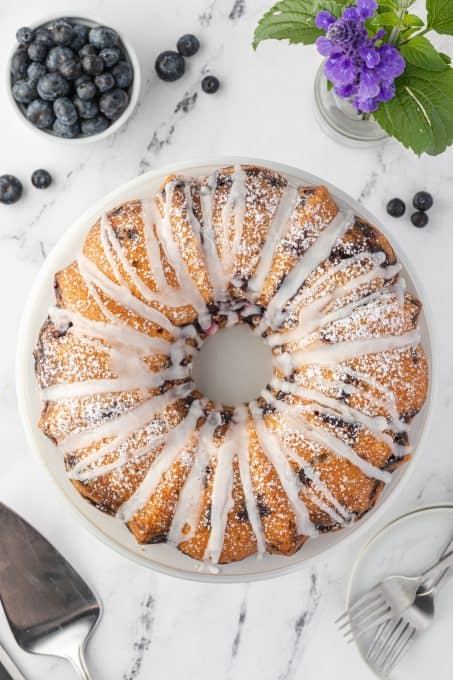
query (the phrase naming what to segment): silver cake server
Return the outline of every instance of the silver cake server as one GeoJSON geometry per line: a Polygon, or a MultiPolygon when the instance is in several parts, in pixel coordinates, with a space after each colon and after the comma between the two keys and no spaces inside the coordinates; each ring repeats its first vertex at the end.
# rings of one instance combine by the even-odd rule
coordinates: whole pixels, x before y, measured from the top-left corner
{"type": "Polygon", "coordinates": [[[80,576],[55,548],[38,532],[8,507],[0,502],[0,598],[13,634],[19,646],[29,652],[64,657],[70,661],[84,680],[91,680],[84,659],[85,643],[101,614],[101,606],[97,598],[80,576]]]}

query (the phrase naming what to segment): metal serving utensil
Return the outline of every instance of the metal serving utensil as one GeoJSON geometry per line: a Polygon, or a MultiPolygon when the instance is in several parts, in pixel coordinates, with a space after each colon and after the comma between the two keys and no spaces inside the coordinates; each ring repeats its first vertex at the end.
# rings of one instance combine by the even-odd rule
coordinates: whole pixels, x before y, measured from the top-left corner
{"type": "Polygon", "coordinates": [[[58,656],[68,659],[84,680],[91,680],[84,659],[85,644],[101,614],[100,602],[82,578],[54,547],[37,531],[4,504],[0,503],[0,598],[13,634],[19,646],[28,652],[58,656]]]}

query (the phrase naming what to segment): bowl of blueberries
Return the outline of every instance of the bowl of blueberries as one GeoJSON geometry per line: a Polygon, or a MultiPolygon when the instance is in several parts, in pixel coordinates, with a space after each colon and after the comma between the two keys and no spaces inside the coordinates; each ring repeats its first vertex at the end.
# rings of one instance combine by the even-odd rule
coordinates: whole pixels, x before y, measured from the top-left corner
{"type": "Polygon", "coordinates": [[[133,49],[117,31],[97,21],[78,17],[65,17],[43,20],[33,27],[21,27],[16,34],[17,41],[9,62],[7,90],[13,105],[24,121],[37,132],[67,143],[86,143],[103,139],[117,130],[128,119],[136,105],[140,88],[140,71],[138,59],[133,49]]]}

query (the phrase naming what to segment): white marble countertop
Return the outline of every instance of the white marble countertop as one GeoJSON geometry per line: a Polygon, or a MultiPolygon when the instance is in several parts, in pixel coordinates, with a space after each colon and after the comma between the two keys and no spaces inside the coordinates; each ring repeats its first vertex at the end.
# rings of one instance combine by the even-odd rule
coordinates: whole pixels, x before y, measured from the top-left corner
{"type": "MultiPolygon", "coordinates": [[[[15,206],[0,206],[0,274],[3,315],[0,358],[0,427],[1,455],[0,498],[22,513],[63,552],[99,593],[105,608],[103,619],[88,648],[88,663],[96,680],[130,680],[150,678],[217,680],[277,680],[333,678],[340,680],[368,680],[373,677],[354,648],[343,643],[332,622],[344,606],[346,582],[356,550],[364,543],[367,533],[291,576],[257,584],[213,586],[175,580],[137,566],[110,550],[80,526],[71,509],[65,505],[39,460],[27,449],[16,405],[14,379],[14,358],[18,321],[34,278],[44,258],[73,220],[104,194],[135,175],[165,163],[222,154],[256,156],[299,166],[340,186],[385,220],[395,243],[411,261],[423,283],[433,313],[435,350],[439,370],[438,391],[433,396],[433,417],[426,444],[400,500],[392,503],[380,523],[418,505],[453,501],[453,449],[449,426],[453,395],[453,372],[451,296],[453,150],[438,158],[416,158],[391,141],[378,148],[354,151],[327,139],[318,128],[312,112],[312,86],[319,59],[314,49],[267,42],[254,54],[250,46],[253,27],[270,0],[127,0],[78,0],[76,14],[103,18],[105,22],[121,29],[137,49],[143,71],[143,87],[138,108],[126,127],[106,142],[74,148],[56,144],[32,133],[13,113],[2,91],[0,109],[0,173],[14,173],[25,181],[26,194],[15,206]],[[163,49],[172,49],[178,37],[187,31],[199,35],[203,49],[189,61],[185,77],[172,85],[158,81],[153,68],[156,55],[163,49]],[[436,197],[429,228],[417,231],[406,218],[398,221],[385,216],[385,202],[395,194],[409,202],[416,190],[428,188],[436,197]],[[40,166],[50,170],[55,180],[50,190],[37,191],[27,182],[32,171],[40,166]],[[200,91],[200,74],[209,71],[219,76],[223,88],[214,96],[200,91]]],[[[0,65],[4,69],[16,28],[62,8],[59,0],[15,1],[0,9],[0,65]]],[[[70,680],[74,675],[67,662],[24,654],[14,644],[4,618],[0,614],[0,637],[31,680],[70,680]]],[[[430,673],[436,678],[435,660],[430,662],[430,673]]]]}

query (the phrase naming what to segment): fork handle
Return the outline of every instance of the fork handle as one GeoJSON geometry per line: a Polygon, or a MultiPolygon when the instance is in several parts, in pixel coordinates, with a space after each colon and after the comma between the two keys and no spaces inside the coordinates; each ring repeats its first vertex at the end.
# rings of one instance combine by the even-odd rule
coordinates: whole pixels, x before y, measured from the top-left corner
{"type": "Polygon", "coordinates": [[[79,677],[83,680],[92,680],[91,676],[88,671],[85,661],[84,654],[84,644],[82,643],[76,653],[69,655],[67,653],[66,657],[71,663],[74,668],[78,671],[79,677]]]}
{"type": "MultiPolygon", "coordinates": [[[[429,578],[424,581],[421,587],[424,593],[427,593],[439,590],[442,587],[453,577],[453,569],[450,567],[446,567],[436,578],[429,578]]],[[[453,538],[445,547],[442,552],[441,558],[445,556],[450,552],[453,551],[453,538]]]]}
{"type": "Polygon", "coordinates": [[[453,566],[453,550],[447,554],[447,555],[443,557],[433,566],[422,574],[421,579],[422,583],[427,580],[431,579],[434,581],[449,567],[453,566]]]}

